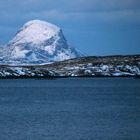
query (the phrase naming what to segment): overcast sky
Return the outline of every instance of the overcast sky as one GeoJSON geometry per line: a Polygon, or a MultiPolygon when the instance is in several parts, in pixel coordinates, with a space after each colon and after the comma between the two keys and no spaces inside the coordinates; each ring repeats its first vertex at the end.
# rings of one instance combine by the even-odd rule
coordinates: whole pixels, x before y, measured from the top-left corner
{"type": "Polygon", "coordinates": [[[18,0],[0,0],[0,44],[5,44],[12,39],[21,26],[25,23],[30,20],[36,19],[45,20],[53,23],[61,27],[63,31],[66,38],[71,45],[78,48],[84,52],[89,55],[103,55],[126,54],[131,54],[140,53],[140,0],[22,0],[24,1],[18,0]]]}

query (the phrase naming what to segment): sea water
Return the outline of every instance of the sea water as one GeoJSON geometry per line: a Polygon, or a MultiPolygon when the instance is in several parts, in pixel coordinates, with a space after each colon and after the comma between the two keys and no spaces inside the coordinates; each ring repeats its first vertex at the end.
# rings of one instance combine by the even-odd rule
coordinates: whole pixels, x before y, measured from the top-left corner
{"type": "Polygon", "coordinates": [[[0,140],[139,140],[140,138],[140,79],[126,78],[63,78],[59,79],[1,79],[0,82],[0,140]]]}

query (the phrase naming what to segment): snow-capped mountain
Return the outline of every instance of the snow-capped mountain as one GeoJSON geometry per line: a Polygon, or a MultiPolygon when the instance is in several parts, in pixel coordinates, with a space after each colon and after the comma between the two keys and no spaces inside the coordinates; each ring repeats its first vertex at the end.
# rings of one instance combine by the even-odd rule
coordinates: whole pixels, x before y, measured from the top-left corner
{"type": "Polygon", "coordinates": [[[75,48],[72,47],[68,45],[67,41],[63,35],[63,33],[61,29],[57,26],[47,22],[38,20],[34,20],[27,22],[17,33],[15,37],[5,46],[0,48],[0,64],[10,64],[17,65],[40,64],[66,60],[68,59],[75,58],[83,56],[81,52],[80,52],[75,48]]]}

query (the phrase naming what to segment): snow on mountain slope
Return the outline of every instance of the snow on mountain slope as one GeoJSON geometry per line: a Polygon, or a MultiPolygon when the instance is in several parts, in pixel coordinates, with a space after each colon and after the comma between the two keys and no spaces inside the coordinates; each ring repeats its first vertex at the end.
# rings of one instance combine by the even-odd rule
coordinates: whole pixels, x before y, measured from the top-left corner
{"type": "Polygon", "coordinates": [[[23,65],[34,64],[38,64],[47,63],[69,59],[83,56],[77,49],[70,46],[69,46],[64,36],[63,35],[62,30],[58,27],[57,26],[47,22],[38,20],[33,20],[28,22],[18,31],[16,35],[6,46],[1,48],[0,51],[0,63],[3,64],[23,65]]]}
{"type": "Polygon", "coordinates": [[[54,25],[47,22],[42,21],[38,20],[32,20],[34,21],[30,21],[25,24],[19,31],[16,36],[13,40],[9,42],[10,44],[13,43],[14,45],[24,43],[30,43],[35,45],[39,45],[48,39],[49,39],[54,36],[55,36],[59,37],[56,35],[58,35],[61,29],[58,27],[54,25]]]}

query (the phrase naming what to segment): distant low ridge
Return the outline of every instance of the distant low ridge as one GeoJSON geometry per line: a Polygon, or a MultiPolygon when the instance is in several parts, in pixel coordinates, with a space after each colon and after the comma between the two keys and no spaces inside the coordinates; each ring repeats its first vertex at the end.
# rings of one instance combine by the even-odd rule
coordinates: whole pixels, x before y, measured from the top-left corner
{"type": "Polygon", "coordinates": [[[33,20],[28,22],[18,31],[16,35],[9,43],[2,47],[0,47],[0,64],[24,65],[36,64],[40,64],[53,62],[66,60],[68,59],[75,58],[83,56],[84,55],[75,48],[68,45],[67,41],[64,36],[62,30],[57,26],[48,22],[39,20],[33,20]]]}
{"type": "Polygon", "coordinates": [[[125,56],[113,56],[97,57],[93,56],[89,57],[76,58],[50,64],[44,65],[36,65],[20,66],[16,66],[0,65],[0,78],[30,78],[41,77],[45,78],[52,77],[82,77],[80,76],[89,77],[121,77],[135,77],[140,78],[140,55],[129,55],[125,56]]]}

